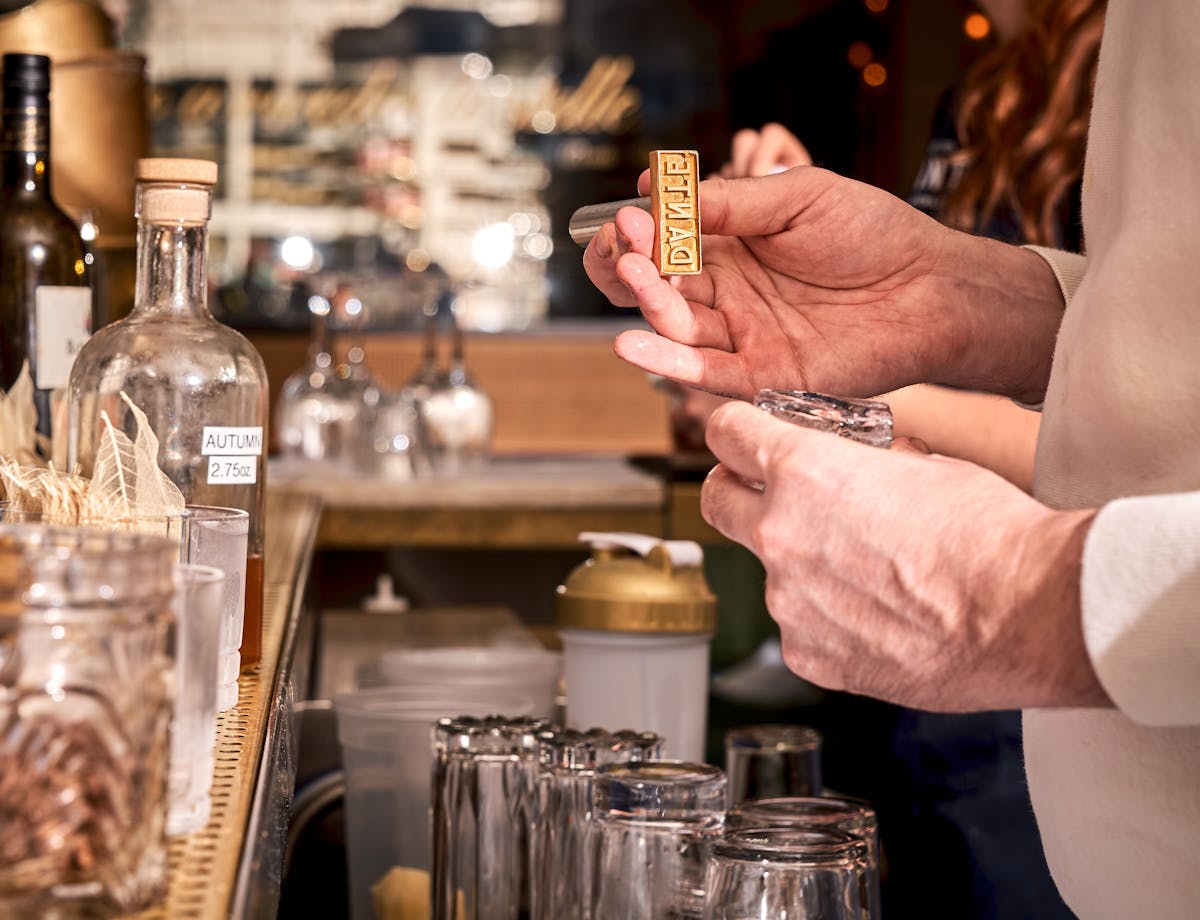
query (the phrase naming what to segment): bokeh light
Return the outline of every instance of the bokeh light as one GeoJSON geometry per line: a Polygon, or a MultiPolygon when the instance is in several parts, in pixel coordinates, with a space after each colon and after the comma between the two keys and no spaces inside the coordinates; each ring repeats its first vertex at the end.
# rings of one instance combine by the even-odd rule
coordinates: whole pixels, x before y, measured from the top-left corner
{"type": "Polygon", "coordinates": [[[865,67],[873,60],[874,54],[872,49],[868,43],[864,41],[856,41],[851,44],[847,50],[847,60],[851,65],[857,69],[861,69],[865,67]]]}
{"type": "Polygon", "coordinates": [[[982,13],[972,13],[965,18],[963,25],[964,32],[970,39],[978,41],[982,40],[990,34],[991,30],[991,24],[988,18],[982,13]]]}

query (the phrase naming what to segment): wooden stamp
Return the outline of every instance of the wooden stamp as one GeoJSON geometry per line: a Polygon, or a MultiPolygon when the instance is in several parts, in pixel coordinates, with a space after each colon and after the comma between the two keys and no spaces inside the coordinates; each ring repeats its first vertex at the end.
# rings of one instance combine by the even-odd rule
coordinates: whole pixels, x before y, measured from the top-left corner
{"type": "Polygon", "coordinates": [[[653,260],[662,275],[698,274],[701,270],[700,218],[697,195],[699,177],[697,152],[693,150],[657,150],[650,152],[651,191],[651,212],[656,224],[653,260]]]}

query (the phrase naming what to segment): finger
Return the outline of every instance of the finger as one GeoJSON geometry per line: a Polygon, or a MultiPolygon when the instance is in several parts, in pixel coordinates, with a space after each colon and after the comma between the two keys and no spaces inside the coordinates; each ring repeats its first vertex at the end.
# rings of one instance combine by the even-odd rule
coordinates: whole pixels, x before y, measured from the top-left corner
{"type": "Polygon", "coordinates": [[[700,183],[698,194],[702,227],[705,234],[736,236],[762,236],[784,231],[809,206],[838,182],[849,181],[817,167],[807,167],[769,176],[728,180],[724,179],[707,179],[700,183]]]}
{"type": "Polygon", "coordinates": [[[644,211],[635,207],[626,207],[617,212],[615,220],[615,236],[618,253],[637,252],[649,258],[653,250],[655,231],[654,219],[644,211]]]}
{"type": "Polygon", "coordinates": [[[647,167],[639,176],[637,183],[637,191],[640,196],[648,196],[650,193],[650,171],[647,167]]]}
{"type": "Polygon", "coordinates": [[[583,257],[583,264],[589,280],[616,306],[634,307],[638,305],[635,297],[617,275],[616,262],[619,255],[616,237],[616,227],[612,224],[604,224],[585,249],[583,257]]]}
{"type": "MultiPolygon", "coordinates": [[[[776,461],[785,456],[791,461],[803,456],[802,469],[811,470],[814,478],[827,478],[835,475],[838,469],[853,468],[857,461],[847,454],[869,450],[865,446],[830,434],[801,427],[779,419],[751,404],[742,402],[728,404],[717,409],[709,419],[706,441],[710,450],[722,464],[749,481],[760,482],[769,490],[780,474],[776,461]]],[[[787,476],[794,475],[797,464],[790,461],[787,476]]]]}
{"type": "Polygon", "coordinates": [[[712,469],[704,481],[701,492],[701,512],[706,521],[726,537],[753,550],[754,537],[765,509],[764,495],[722,464],[712,469]]]}
{"type": "Polygon", "coordinates": [[[745,480],[762,483],[766,482],[766,466],[765,457],[759,453],[759,432],[764,421],[776,421],[759,408],[743,403],[719,407],[710,417],[706,431],[706,441],[710,450],[726,468],[745,480]]]}
{"type": "Polygon", "coordinates": [[[811,159],[805,147],[793,133],[779,123],[768,123],[761,129],[760,140],[747,166],[747,175],[756,176],[764,176],[800,165],[811,165],[811,159]]]}
{"type": "Polygon", "coordinates": [[[619,334],[614,343],[614,350],[618,356],[641,369],[716,393],[747,398],[753,395],[754,387],[742,360],[727,351],[683,345],[662,336],[642,330],[628,330],[619,334]]]}
{"type": "Polygon", "coordinates": [[[733,177],[742,177],[756,174],[749,171],[754,160],[756,152],[762,143],[759,133],[751,129],[742,129],[733,136],[731,143],[730,172],[733,177]]]}
{"type": "Polygon", "coordinates": [[[650,260],[634,252],[621,257],[617,264],[617,275],[636,299],[644,317],[658,333],[682,344],[731,350],[732,346],[727,329],[721,316],[705,306],[688,301],[676,287],[661,277],[650,260]]]}
{"type": "Polygon", "coordinates": [[[893,440],[892,445],[892,449],[897,451],[927,455],[931,455],[933,452],[927,443],[919,438],[913,437],[900,437],[893,440]]]}

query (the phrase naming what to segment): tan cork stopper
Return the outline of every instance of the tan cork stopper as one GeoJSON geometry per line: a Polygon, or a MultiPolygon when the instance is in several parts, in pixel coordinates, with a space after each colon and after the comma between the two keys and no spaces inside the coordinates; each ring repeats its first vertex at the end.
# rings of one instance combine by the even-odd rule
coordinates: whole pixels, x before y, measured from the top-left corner
{"type": "Polygon", "coordinates": [[[217,164],[207,160],[172,158],[150,158],[137,160],[136,177],[139,184],[137,195],[137,215],[140,221],[198,223],[207,221],[210,217],[211,189],[217,180],[218,170],[217,164]]]}

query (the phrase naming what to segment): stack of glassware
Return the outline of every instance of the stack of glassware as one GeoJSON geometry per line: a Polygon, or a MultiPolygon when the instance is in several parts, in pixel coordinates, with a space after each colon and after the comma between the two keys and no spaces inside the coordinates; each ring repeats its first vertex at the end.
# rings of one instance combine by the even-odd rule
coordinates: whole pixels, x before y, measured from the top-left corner
{"type": "Polygon", "coordinates": [[[564,918],[568,920],[698,918],[820,917],[824,920],[878,920],[878,835],[874,812],[864,802],[841,798],[792,797],[728,805],[724,771],[708,764],[656,759],[663,740],[653,733],[553,730],[537,719],[447,718],[436,723],[433,740],[433,869],[431,903],[433,920],[564,918]]]}

